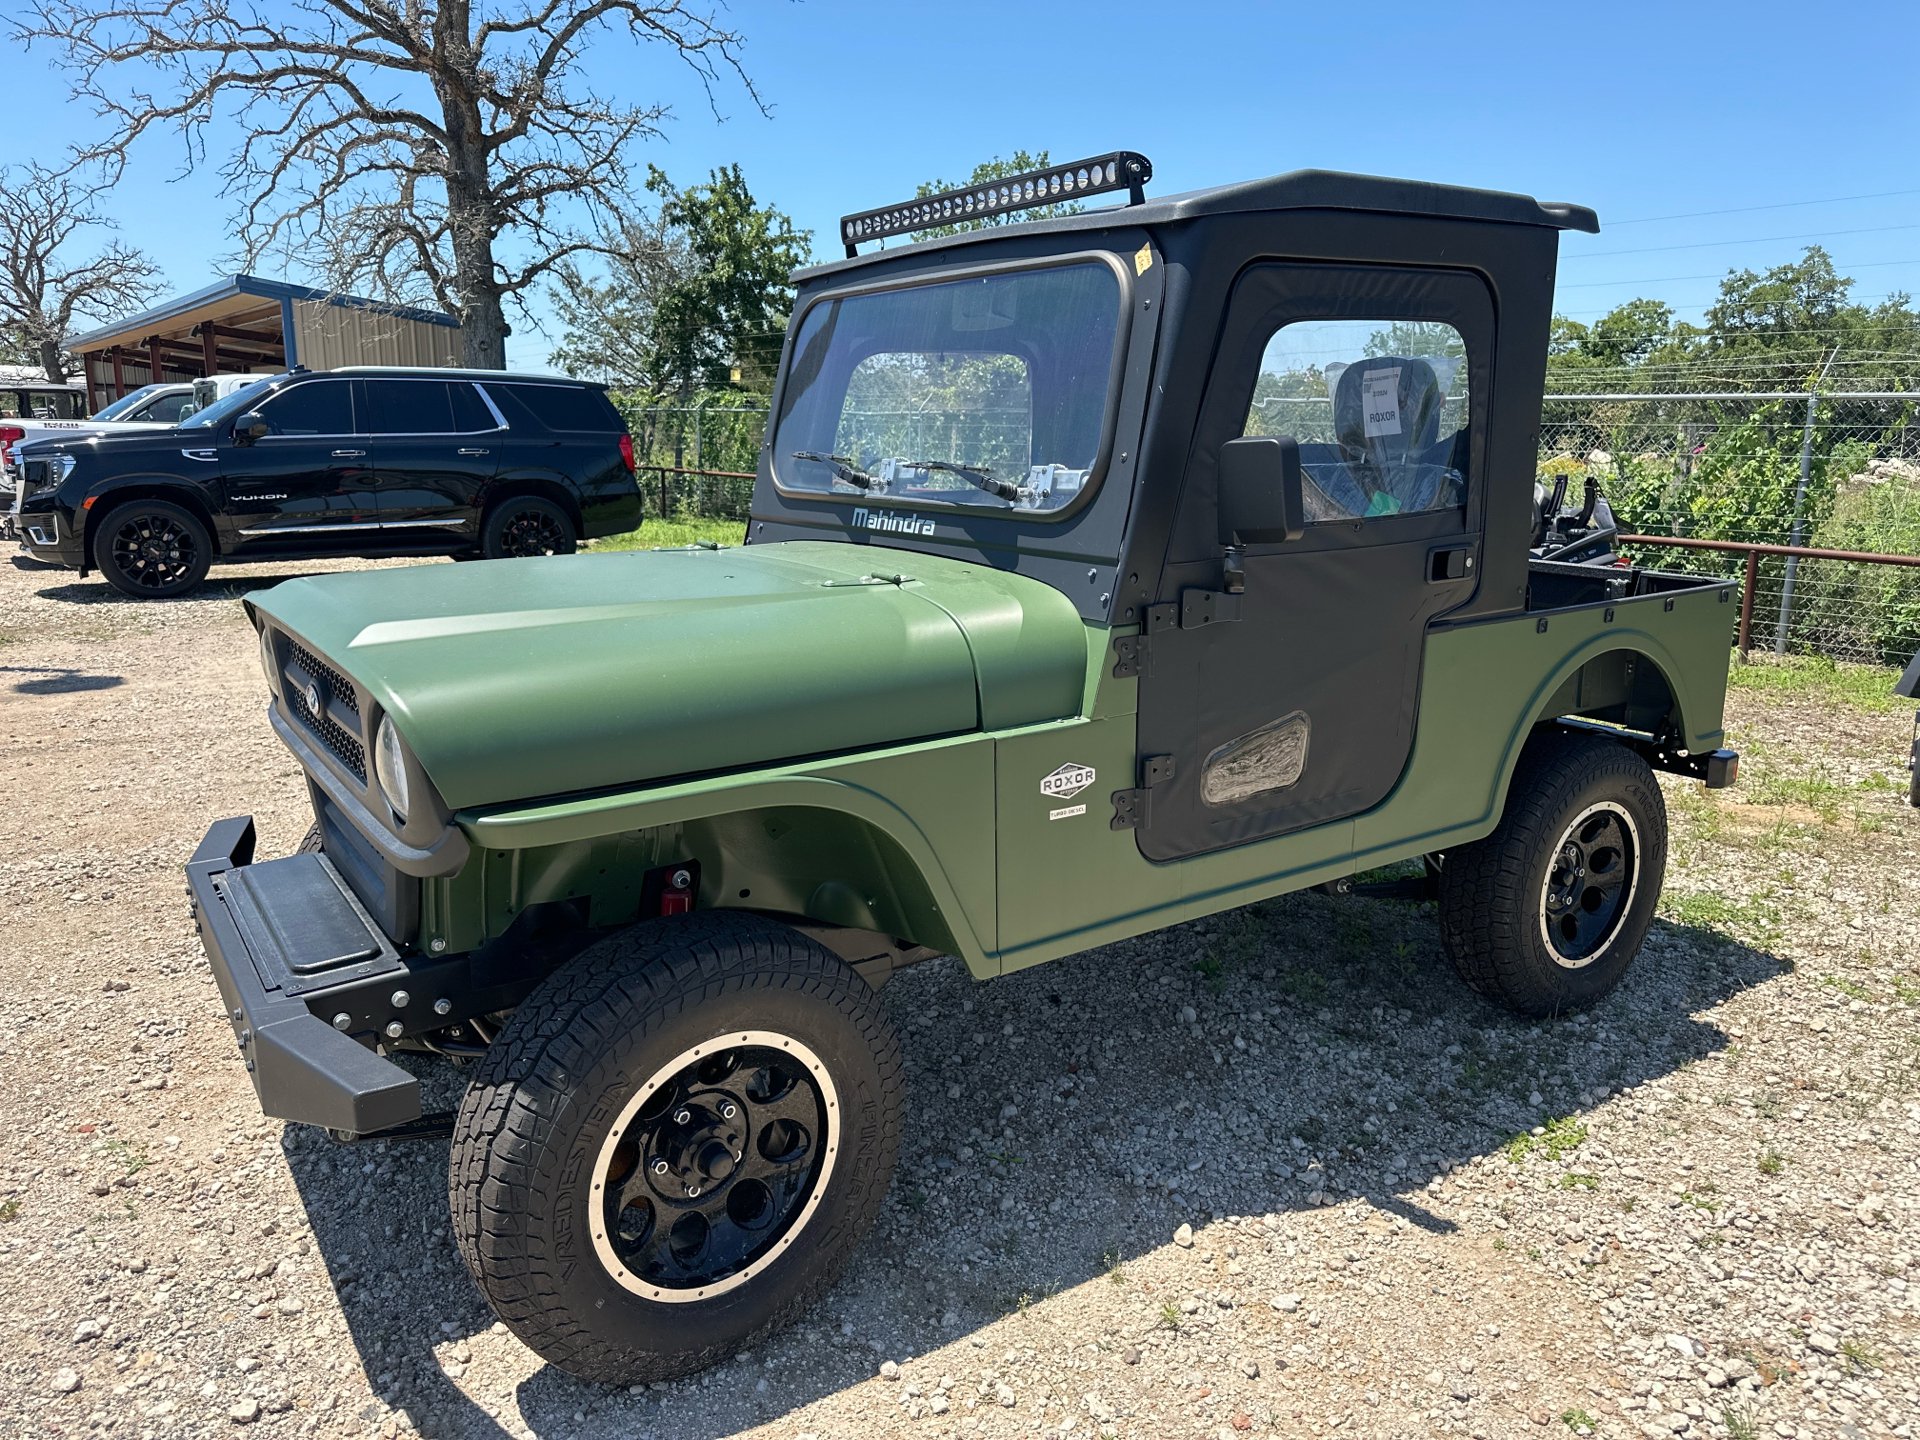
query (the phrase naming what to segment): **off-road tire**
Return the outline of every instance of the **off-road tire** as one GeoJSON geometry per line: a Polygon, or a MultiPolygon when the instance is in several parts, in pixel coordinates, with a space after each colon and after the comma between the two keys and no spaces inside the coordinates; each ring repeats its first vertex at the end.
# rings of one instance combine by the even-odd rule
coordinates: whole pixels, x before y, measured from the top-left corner
{"type": "Polygon", "coordinates": [[[539,496],[513,496],[499,502],[487,515],[482,526],[480,552],[487,559],[516,558],[540,555],[576,553],[579,534],[571,517],[559,504],[539,496]]]}
{"type": "Polygon", "coordinates": [[[314,823],[305,833],[295,853],[324,853],[323,832],[319,823],[314,823]]]}
{"type": "Polygon", "coordinates": [[[214,546],[202,521],[185,507],[159,499],[137,499],[115,507],[98,522],[90,546],[93,564],[113,588],[135,599],[171,598],[191,592],[203,581],[210,567],[214,546]]]}
{"type": "Polygon", "coordinates": [[[1483,840],[1447,851],[1440,873],[1439,918],[1444,947],[1457,972],[1479,993],[1522,1015],[1537,1017],[1574,1012],[1591,1006],[1616,985],[1639,950],[1654,917],[1667,857],[1667,822],[1663,796],[1650,766],[1636,753],[1605,737],[1560,731],[1537,734],[1522,753],[1499,826],[1483,840]],[[1575,966],[1557,957],[1549,942],[1544,911],[1554,865],[1574,823],[1597,805],[1633,821],[1635,874],[1611,929],[1598,938],[1592,956],[1575,966]]]}
{"type": "Polygon", "coordinates": [[[903,1077],[898,1038],[873,989],[837,956],[787,926],[740,912],[704,911],[640,924],[593,945],[543,982],[514,1013],[481,1060],[460,1108],[450,1154],[449,1194],[454,1237],[475,1281],[500,1319],[545,1360],[589,1382],[630,1384],[670,1379],[704,1369],[789,1324],[832,1284],[879,1212],[900,1142],[903,1077]],[[840,1147],[818,1205],[787,1249],[776,1251],[751,1278],[716,1298],[662,1304],[620,1285],[596,1254],[591,1180],[605,1139],[647,1075],[688,1048],[750,1030],[778,1031],[806,1046],[825,1063],[837,1095],[840,1147]]]}

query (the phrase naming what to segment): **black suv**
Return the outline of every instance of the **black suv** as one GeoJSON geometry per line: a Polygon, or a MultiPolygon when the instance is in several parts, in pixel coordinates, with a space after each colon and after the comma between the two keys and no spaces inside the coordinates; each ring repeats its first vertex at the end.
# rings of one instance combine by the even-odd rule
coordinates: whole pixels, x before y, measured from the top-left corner
{"type": "Polygon", "coordinates": [[[115,588],[140,599],[179,595],[198,585],[212,562],[332,556],[450,555],[468,559],[570,553],[579,539],[630,531],[641,518],[631,439],[602,386],[551,377],[483,371],[354,367],[332,371],[291,373],[233,393],[170,429],[40,442],[21,449],[25,483],[9,527],[34,557],[88,573],[97,568],[115,588]]]}

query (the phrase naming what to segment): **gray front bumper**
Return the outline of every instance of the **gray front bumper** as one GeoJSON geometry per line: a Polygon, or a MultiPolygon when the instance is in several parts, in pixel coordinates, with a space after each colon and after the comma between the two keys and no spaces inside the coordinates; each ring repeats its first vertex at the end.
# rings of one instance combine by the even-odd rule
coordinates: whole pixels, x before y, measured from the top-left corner
{"type": "MultiPolygon", "coordinates": [[[[235,883],[236,873],[251,864],[256,837],[251,816],[219,820],[209,829],[186,868],[194,918],[242,1057],[265,1115],[360,1134],[386,1129],[421,1116],[419,1089],[415,1078],[312,1013],[299,994],[301,969],[324,967],[330,979],[358,980],[397,960],[385,938],[368,922],[368,947],[376,953],[363,960],[320,952],[304,958],[286,951],[310,942],[305,931],[268,933],[272,922],[235,883]]],[[[327,917],[349,932],[354,907],[342,892],[341,911],[327,917]]]]}

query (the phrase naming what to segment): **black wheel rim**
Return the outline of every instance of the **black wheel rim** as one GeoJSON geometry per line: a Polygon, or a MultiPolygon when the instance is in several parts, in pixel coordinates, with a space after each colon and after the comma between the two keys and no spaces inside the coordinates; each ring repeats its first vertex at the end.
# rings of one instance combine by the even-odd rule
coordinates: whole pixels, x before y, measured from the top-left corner
{"type": "Polygon", "coordinates": [[[517,558],[560,553],[567,539],[566,531],[559,519],[544,509],[528,508],[512,512],[506,519],[501,531],[501,547],[503,556],[517,558]]]}
{"type": "Polygon", "coordinates": [[[1617,804],[1605,803],[1587,808],[1567,827],[1548,862],[1540,905],[1542,936],[1557,965],[1576,970],[1595,961],[1616,936],[1637,892],[1639,853],[1637,828],[1631,816],[1617,804]]]}
{"type": "Polygon", "coordinates": [[[595,1251],[610,1274],[625,1287],[655,1300],[680,1301],[712,1298],[748,1281],[792,1242],[819,1203],[837,1151],[837,1096],[821,1061],[797,1041],[765,1031],[719,1038],[670,1061],[639,1088],[603,1142],[596,1166],[592,1201],[595,1251]]]}
{"type": "Polygon", "coordinates": [[[135,589],[155,592],[165,590],[190,576],[199,562],[199,547],[195,535],[177,519],[163,513],[137,513],[124,519],[111,537],[110,558],[116,573],[135,589]]]}

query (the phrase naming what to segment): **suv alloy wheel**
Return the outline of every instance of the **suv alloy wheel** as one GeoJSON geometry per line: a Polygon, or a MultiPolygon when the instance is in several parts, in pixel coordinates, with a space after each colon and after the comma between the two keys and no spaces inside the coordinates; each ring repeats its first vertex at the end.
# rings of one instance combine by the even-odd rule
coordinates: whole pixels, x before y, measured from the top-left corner
{"type": "Polygon", "coordinates": [[[207,574],[212,558],[211,538],[202,522],[188,510],[169,501],[133,500],[110,511],[102,520],[92,542],[94,564],[113,587],[134,598],[168,598],[192,591],[207,574]]]}
{"type": "Polygon", "coordinates": [[[513,558],[574,553],[577,545],[577,532],[570,517],[558,504],[537,496],[518,496],[502,502],[488,516],[482,531],[481,553],[488,559],[513,558]]]}

